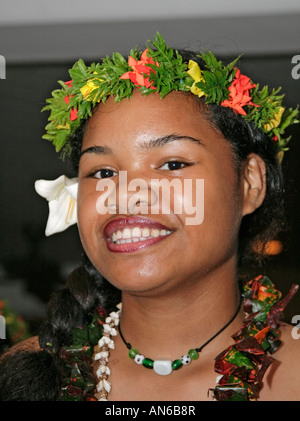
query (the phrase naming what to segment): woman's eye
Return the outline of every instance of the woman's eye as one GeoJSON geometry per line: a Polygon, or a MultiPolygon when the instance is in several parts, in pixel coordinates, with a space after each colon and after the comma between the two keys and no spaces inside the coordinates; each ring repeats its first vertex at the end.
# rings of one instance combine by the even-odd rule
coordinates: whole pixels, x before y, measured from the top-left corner
{"type": "Polygon", "coordinates": [[[173,170],[178,170],[183,168],[189,164],[183,163],[185,162],[175,161],[170,161],[168,162],[167,162],[160,167],[160,169],[172,171],[173,170]]]}
{"type": "Polygon", "coordinates": [[[94,173],[93,172],[93,177],[101,179],[105,178],[109,178],[115,176],[117,173],[115,171],[108,169],[103,169],[99,170],[94,173]]]}

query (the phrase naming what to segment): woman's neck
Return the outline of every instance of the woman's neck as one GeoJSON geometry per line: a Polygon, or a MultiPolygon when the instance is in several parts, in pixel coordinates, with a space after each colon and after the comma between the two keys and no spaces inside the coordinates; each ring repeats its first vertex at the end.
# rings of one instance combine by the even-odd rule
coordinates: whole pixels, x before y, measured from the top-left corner
{"type": "MultiPolygon", "coordinates": [[[[236,311],[239,304],[239,288],[234,270],[226,270],[222,269],[207,275],[196,281],[187,280],[184,287],[175,289],[171,292],[144,294],[123,293],[122,303],[122,311],[120,323],[125,340],[147,357],[154,359],[163,358],[176,359],[187,353],[189,349],[199,347],[222,328],[232,317],[236,311]]],[[[215,346],[208,345],[204,352],[215,350],[216,345],[222,352],[222,345],[226,346],[230,337],[240,326],[243,319],[243,312],[241,311],[228,328],[213,341],[215,346]]]]}

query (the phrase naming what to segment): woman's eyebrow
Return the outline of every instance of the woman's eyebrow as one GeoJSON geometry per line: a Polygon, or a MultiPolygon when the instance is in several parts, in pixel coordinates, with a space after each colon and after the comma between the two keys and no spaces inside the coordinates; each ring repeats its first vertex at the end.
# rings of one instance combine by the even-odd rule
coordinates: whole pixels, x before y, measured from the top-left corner
{"type": "MultiPolygon", "coordinates": [[[[186,140],[191,141],[200,145],[205,146],[200,140],[190,136],[172,134],[161,137],[149,140],[149,141],[142,142],[139,144],[139,148],[147,150],[159,147],[163,147],[165,145],[175,141],[182,140],[186,140]]],[[[99,146],[94,146],[87,148],[80,153],[80,159],[85,153],[100,155],[107,155],[113,153],[112,149],[107,146],[101,146],[97,145],[99,146]]]]}
{"type": "Polygon", "coordinates": [[[88,153],[100,155],[107,155],[112,153],[112,149],[107,146],[93,146],[81,151],[80,158],[85,154],[88,153]]]}
{"type": "Polygon", "coordinates": [[[186,140],[191,141],[198,144],[202,146],[205,146],[200,140],[190,136],[184,135],[171,134],[165,136],[153,139],[140,143],[139,146],[143,149],[150,149],[158,147],[161,147],[172,142],[180,140],[186,140]]]}

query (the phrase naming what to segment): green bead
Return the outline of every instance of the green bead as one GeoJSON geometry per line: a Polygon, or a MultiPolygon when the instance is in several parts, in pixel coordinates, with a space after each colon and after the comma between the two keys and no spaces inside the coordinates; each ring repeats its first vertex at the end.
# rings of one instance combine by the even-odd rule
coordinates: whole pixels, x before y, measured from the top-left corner
{"type": "Polygon", "coordinates": [[[128,353],[128,356],[132,359],[134,359],[137,354],[139,354],[139,351],[137,349],[133,348],[131,348],[128,353]]]}
{"type": "Polygon", "coordinates": [[[190,349],[188,352],[188,356],[193,360],[194,360],[198,359],[199,355],[197,351],[194,349],[190,349]]]}
{"type": "Polygon", "coordinates": [[[179,369],[179,368],[183,365],[181,360],[179,359],[175,360],[172,363],[172,369],[175,370],[179,369]]]}
{"type": "Polygon", "coordinates": [[[148,358],[144,358],[143,362],[142,363],[144,367],[151,369],[153,368],[154,361],[148,358]]]}

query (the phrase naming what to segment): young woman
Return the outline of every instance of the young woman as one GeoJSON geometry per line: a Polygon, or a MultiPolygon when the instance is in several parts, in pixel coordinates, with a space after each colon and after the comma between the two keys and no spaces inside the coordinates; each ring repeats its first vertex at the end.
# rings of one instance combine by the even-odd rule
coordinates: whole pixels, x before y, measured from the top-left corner
{"type": "Polygon", "coordinates": [[[15,347],[2,357],[0,376],[0,396],[2,400],[135,400],[166,401],[229,400],[298,400],[300,396],[298,385],[300,366],[297,360],[300,343],[292,338],[290,325],[279,326],[279,315],[297,289],[295,285],[284,300],[268,278],[260,276],[249,282],[240,282],[239,263],[248,258],[254,262],[261,256],[264,244],[282,229],[282,175],[279,161],[286,146],[283,129],[296,121],[297,110],[284,110],[276,91],[261,90],[232,63],[225,66],[210,53],[198,55],[170,50],[159,34],[142,54],[132,50],[128,62],[118,53],[89,68],[80,60],[70,72],[73,81],[61,83],[62,89],[54,92],[47,107],[51,113],[46,137],[65,155],[71,155],[79,180],[65,180],[61,187],[44,182],[37,185],[37,190],[54,205],[63,206],[62,197],[68,198],[67,210],[55,211],[56,222],[49,219],[49,231],[62,215],[63,223],[75,215],[75,198],[79,233],[86,256],[83,266],[70,276],[67,288],[57,293],[50,302],[48,319],[39,336],[15,347]]]}

